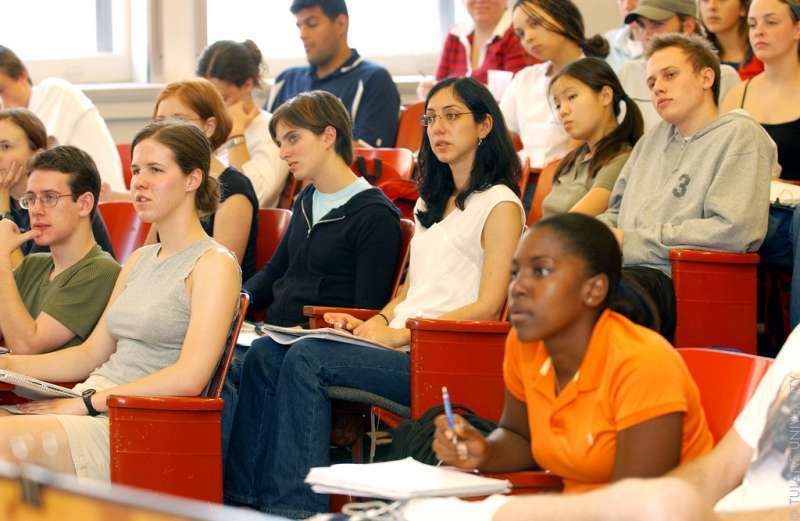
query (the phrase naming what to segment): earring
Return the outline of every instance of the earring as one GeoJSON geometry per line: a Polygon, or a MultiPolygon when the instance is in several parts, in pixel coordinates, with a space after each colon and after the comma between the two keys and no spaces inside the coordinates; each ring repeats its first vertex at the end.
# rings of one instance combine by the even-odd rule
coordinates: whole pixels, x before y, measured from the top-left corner
{"type": "Polygon", "coordinates": [[[483,138],[479,137],[478,142],[478,147],[482,144],[483,140],[483,138]]]}

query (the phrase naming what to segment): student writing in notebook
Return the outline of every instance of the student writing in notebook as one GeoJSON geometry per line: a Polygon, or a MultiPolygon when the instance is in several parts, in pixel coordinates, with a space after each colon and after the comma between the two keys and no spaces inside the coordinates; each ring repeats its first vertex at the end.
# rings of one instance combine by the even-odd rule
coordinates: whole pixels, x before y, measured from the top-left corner
{"type": "MultiPolygon", "coordinates": [[[[518,196],[517,179],[520,167],[498,105],[487,89],[473,78],[443,80],[433,88],[427,99],[423,123],[426,127],[420,153],[419,199],[415,209],[416,224],[407,279],[393,300],[365,323],[345,314],[326,314],[326,321],[352,330],[356,335],[398,348],[409,344],[410,331],[404,327],[407,317],[416,316],[473,320],[498,319],[504,303],[509,274],[507,269],[525,218],[518,196]]],[[[329,464],[331,405],[325,388],[334,385],[365,390],[404,404],[409,404],[409,355],[400,352],[304,338],[287,349],[267,338],[254,342],[245,359],[225,476],[225,493],[227,502],[251,505],[268,512],[297,518],[328,509],[328,497],[314,494],[303,481],[310,468],[329,464]]],[[[283,151],[289,127],[277,122],[278,140],[283,151]]]]}
{"type": "Polygon", "coordinates": [[[508,337],[504,362],[505,402],[498,428],[486,438],[458,415],[451,430],[445,416],[437,417],[433,448],[443,464],[498,473],[544,468],[564,478],[565,492],[584,492],[626,477],[660,476],[680,464],[709,452],[713,442],[700,401],[699,392],[680,356],[664,338],[608,308],[621,276],[621,251],[611,231],[596,219],[580,214],[568,213],[541,220],[523,236],[513,259],[509,289],[509,313],[513,328],[508,337]]]}

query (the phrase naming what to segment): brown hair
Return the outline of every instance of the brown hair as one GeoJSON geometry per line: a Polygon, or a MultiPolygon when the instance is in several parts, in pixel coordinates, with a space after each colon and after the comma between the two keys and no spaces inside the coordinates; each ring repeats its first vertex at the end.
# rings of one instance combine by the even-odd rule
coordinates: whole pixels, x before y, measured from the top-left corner
{"type": "Polygon", "coordinates": [[[0,45],[0,69],[5,75],[14,80],[17,80],[24,73],[27,77],[28,84],[33,85],[27,69],[18,56],[10,49],[4,46],[0,45]]]}
{"type": "Polygon", "coordinates": [[[213,78],[230,83],[238,87],[242,87],[248,79],[252,80],[254,88],[261,86],[262,66],[263,61],[262,54],[256,44],[251,40],[246,40],[241,43],[229,40],[220,40],[207,47],[200,56],[196,68],[196,75],[205,78],[213,78]]]}
{"type": "Polygon", "coordinates": [[[546,30],[560,35],[578,45],[587,56],[593,56],[604,58],[609,54],[609,44],[605,38],[597,34],[587,39],[585,35],[584,20],[578,7],[570,0],[517,0],[514,5],[514,9],[519,8],[532,19],[540,23],[546,30]],[[535,6],[547,13],[558,25],[554,24],[539,16],[530,7],[535,6]]]}
{"type": "Polygon", "coordinates": [[[101,188],[101,179],[94,161],[90,155],[77,147],[66,145],[61,145],[38,153],[32,157],[29,163],[29,173],[35,170],[54,171],[68,175],[71,194],[73,201],[77,201],[78,197],[88,192],[93,195],[93,205],[90,215],[93,219],[99,200],[99,195],[101,188]]]}
{"type": "Polygon", "coordinates": [[[24,132],[26,136],[30,150],[35,151],[41,149],[45,149],[48,147],[47,138],[47,132],[45,126],[35,114],[26,108],[11,108],[0,111],[0,120],[8,120],[24,132]]]}
{"type": "MultiPolygon", "coordinates": [[[[795,24],[800,20],[800,1],[796,0],[779,0],[788,6],[790,10],[790,16],[795,24]]],[[[798,48],[798,56],[800,56],[800,45],[798,48]]]]}
{"type": "Polygon", "coordinates": [[[132,153],[139,143],[147,139],[152,139],[170,149],[178,166],[185,175],[196,169],[202,170],[202,181],[195,195],[195,206],[201,215],[214,214],[219,204],[219,185],[216,179],[209,175],[211,155],[213,151],[210,141],[201,130],[195,126],[185,122],[169,121],[152,122],[139,131],[133,140],[131,147],[132,153]]]}
{"type": "Polygon", "coordinates": [[[671,47],[675,47],[683,51],[696,73],[705,68],[711,68],[715,74],[712,90],[714,103],[718,105],[720,95],[721,75],[719,58],[708,40],[698,35],[692,34],[669,33],[654,36],[645,52],[647,60],[658,51],[671,47]]]}
{"type": "Polygon", "coordinates": [[[176,97],[205,121],[213,117],[216,122],[216,127],[209,140],[214,151],[226,142],[232,128],[232,121],[228,113],[221,95],[211,82],[203,78],[189,79],[170,83],[162,90],[157,99],[152,112],[155,119],[159,104],[166,99],[176,97]]]}
{"type": "MultiPolygon", "coordinates": [[[[750,49],[749,34],[749,29],[747,13],[751,4],[751,0],[739,0],[740,6],[745,11],[745,15],[740,17],[738,31],[740,40],[747,44],[748,50],[750,49]]],[[[722,53],[722,48],[717,36],[706,27],[701,14],[699,22],[705,32],[707,38],[711,43],[715,49],[722,53]]]]}
{"type": "Polygon", "coordinates": [[[288,125],[309,130],[316,135],[321,135],[328,126],[333,127],[336,131],[335,151],[346,164],[350,165],[353,160],[352,125],[349,114],[340,100],[332,94],[325,91],[317,90],[299,94],[280,106],[274,113],[270,121],[269,127],[272,138],[276,141],[277,124],[281,121],[288,125]]]}

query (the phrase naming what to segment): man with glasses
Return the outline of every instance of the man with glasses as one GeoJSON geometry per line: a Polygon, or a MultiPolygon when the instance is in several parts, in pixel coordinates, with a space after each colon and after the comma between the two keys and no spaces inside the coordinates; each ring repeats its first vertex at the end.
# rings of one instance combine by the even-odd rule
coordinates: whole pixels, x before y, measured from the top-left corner
{"type": "Polygon", "coordinates": [[[29,212],[30,230],[22,233],[11,219],[3,219],[0,223],[0,330],[1,342],[14,353],[35,354],[79,344],[88,337],[102,314],[113,289],[120,268],[113,258],[98,246],[93,235],[91,221],[96,211],[101,182],[95,163],[88,154],[73,146],[60,146],[37,154],[31,161],[26,191],[18,203],[29,212]],[[15,270],[12,266],[11,253],[27,240],[32,240],[39,246],[49,246],[51,252],[29,254],[15,270]]]}

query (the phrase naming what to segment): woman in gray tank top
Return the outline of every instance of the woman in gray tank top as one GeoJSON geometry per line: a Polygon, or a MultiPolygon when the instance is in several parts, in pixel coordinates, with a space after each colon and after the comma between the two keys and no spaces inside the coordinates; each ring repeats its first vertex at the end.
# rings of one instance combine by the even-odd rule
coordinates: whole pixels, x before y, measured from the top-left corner
{"type": "Polygon", "coordinates": [[[205,234],[199,216],[215,211],[218,199],[217,183],[208,176],[211,147],[203,133],[192,125],[176,122],[152,123],[139,132],[132,143],[133,199],[140,219],[158,226],[161,244],[146,246],[134,252],[122,270],[102,318],[84,344],[45,355],[0,357],[1,368],[49,381],[84,381],[75,387],[84,397],[33,402],[19,406],[24,415],[0,417],[0,458],[8,448],[10,438],[29,434],[34,437],[27,460],[54,470],[97,479],[109,479],[108,426],[106,399],[110,394],[198,396],[205,388],[220,358],[231,321],[235,313],[241,281],[239,264],[231,253],[205,234]],[[44,453],[43,436],[57,441],[57,454],[44,453]]]}

